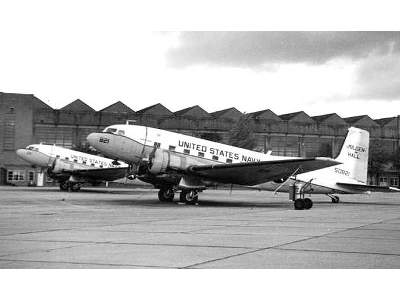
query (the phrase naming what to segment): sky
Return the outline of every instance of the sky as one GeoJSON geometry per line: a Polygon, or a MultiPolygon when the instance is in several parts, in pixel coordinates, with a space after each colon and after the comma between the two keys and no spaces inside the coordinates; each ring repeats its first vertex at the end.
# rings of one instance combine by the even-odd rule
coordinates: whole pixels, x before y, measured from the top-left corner
{"type": "MultiPolygon", "coordinates": [[[[301,110],[312,116],[336,112],[343,117],[367,114],[374,118],[392,117],[400,113],[400,31],[319,31],[318,26],[307,27],[307,31],[276,31],[276,27],[260,26],[269,30],[261,32],[259,27],[233,26],[205,26],[206,31],[190,31],[193,27],[198,30],[200,26],[167,26],[162,22],[152,26],[152,20],[148,21],[147,16],[159,17],[165,7],[149,7],[146,14],[142,15],[134,5],[118,1],[111,7],[102,1],[85,3],[45,1],[29,2],[11,1],[1,5],[2,17],[0,21],[0,91],[34,94],[54,108],[60,108],[78,98],[98,110],[120,100],[136,111],[159,102],[174,111],[198,104],[208,112],[234,107],[243,112],[250,112],[269,109],[280,115],[301,110]]],[[[217,19],[210,15],[210,23],[217,19]]]]}

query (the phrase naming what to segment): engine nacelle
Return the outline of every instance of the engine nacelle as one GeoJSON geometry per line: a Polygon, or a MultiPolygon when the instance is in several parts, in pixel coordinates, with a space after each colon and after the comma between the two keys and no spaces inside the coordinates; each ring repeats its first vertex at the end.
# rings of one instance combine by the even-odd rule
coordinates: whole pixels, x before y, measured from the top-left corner
{"type": "Polygon", "coordinates": [[[149,164],[148,169],[150,173],[155,174],[160,174],[164,173],[169,169],[179,170],[183,170],[187,169],[191,165],[196,164],[195,160],[189,157],[182,154],[160,149],[159,148],[149,157],[149,164]]]}
{"type": "Polygon", "coordinates": [[[149,163],[149,172],[153,174],[157,174],[164,173],[169,166],[170,160],[170,154],[168,151],[164,151],[160,149],[156,149],[154,153],[151,155],[149,163]]]}
{"type": "MultiPolygon", "coordinates": [[[[52,164],[47,170],[48,175],[51,176],[55,176],[62,175],[64,171],[70,171],[76,169],[77,169],[77,164],[75,164],[72,162],[66,161],[59,159],[55,159],[52,164]]],[[[81,169],[83,168],[78,168],[81,169]]]]}

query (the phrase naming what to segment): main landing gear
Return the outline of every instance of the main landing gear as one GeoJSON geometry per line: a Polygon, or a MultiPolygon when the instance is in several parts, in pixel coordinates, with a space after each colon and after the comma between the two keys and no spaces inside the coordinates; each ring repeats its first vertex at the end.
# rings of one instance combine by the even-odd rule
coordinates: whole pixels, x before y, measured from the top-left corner
{"type": "Polygon", "coordinates": [[[180,202],[191,205],[196,205],[198,202],[198,191],[196,190],[182,190],[180,194],[180,202]]]}
{"type": "Polygon", "coordinates": [[[304,184],[304,185],[296,183],[295,183],[289,187],[289,199],[294,201],[294,209],[297,210],[301,210],[308,209],[312,208],[313,204],[312,200],[309,198],[305,198],[305,194],[307,190],[310,190],[311,186],[311,181],[304,184]]]}
{"type": "Polygon", "coordinates": [[[313,205],[313,203],[311,199],[309,198],[299,198],[295,200],[294,201],[294,206],[295,210],[297,210],[310,209],[313,205]]]}
{"type": "Polygon", "coordinates": [[[65,181],[60,183],[60,190],[63,191],[70,191],[68,192],[74,191],[72,192],[79,191],[81,187],[82,186],[78,183],[69,181],[65,181]]]}
{"type": "Polygon", "coordinates": [[[175,194],[173,189],[171,188],[161,188],[158,193],[158,197],[161,202],[172,202],[175,194]]]}
{"type": "MultiPolygon", "coordinates": [[[[191,189],[192,190],[182,190],[180,193],[179,198],[179,202],[182,203],[192,205],[196,205],[198,201],[198,195],[199,191],[191,189]]],[[[175,190],[173,188],[169,187],[165,187],[160,189],[158,193],[158,197],[161,202],[172,202],[174,199],[175,194],[175,190]]]]}

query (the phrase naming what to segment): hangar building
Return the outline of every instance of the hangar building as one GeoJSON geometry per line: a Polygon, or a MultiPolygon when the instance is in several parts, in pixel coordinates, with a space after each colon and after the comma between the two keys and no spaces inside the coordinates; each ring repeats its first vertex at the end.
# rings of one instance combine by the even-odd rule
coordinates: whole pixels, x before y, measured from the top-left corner
{"type": "MultiPolygon", "coordinates": [[[[54,109],[32,94],[0,93],[0,184],[14,184],[19,185],[36,184],[38,170],[16,156],[15,150],[33,143],[49,143],[78,150],[87,150],[86,136],[92,132],[99,131],[112,124],[124,123],[128,120],[135,120],[136,124],[149,126],[178,132],[203,138],[212,138],[224,143],[228,143],[229,131],[243,114],[234,107],[209,113],[197,105],[173,112],[159,103],[135,111],[119,101],[97,111],[78,99],[60,109],[54,109]]],[[[368,130],[371,137],[371,144],[377,144],[388,152],[394,153],[400,145],[400,127],[399,116],[375,120],[366,115],[342,118],[335,113],[316,116],[310,116],[302,111],[279,115],[268,109],[247,114],[253,124],[257,140],[256,150],[265,152],[271,150],[273,154],[289,156],[328,156],[335,157],[340,149],[349,126],[354,126],[368,130]]],[[[370,176],[370,183],[399,186],[399,171],[389,168],[376,177],[370,176]]],[[[52,181],[48,177],[47,184],[52,181]]]]}

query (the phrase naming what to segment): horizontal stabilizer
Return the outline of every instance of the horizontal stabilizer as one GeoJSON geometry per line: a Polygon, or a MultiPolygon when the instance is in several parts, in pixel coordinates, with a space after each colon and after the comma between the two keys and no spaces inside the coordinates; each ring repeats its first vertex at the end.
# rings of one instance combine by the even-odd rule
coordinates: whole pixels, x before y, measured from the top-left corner
{"type": "Polygon", "coordinates": [[[355,189],[355,190],[367,192],[400,192],[400,189],[394,187],[386,186],[368,185],[360,184],[344,183],[340,183],[340,182],[336,185],[346,188],[355,189]]]}

